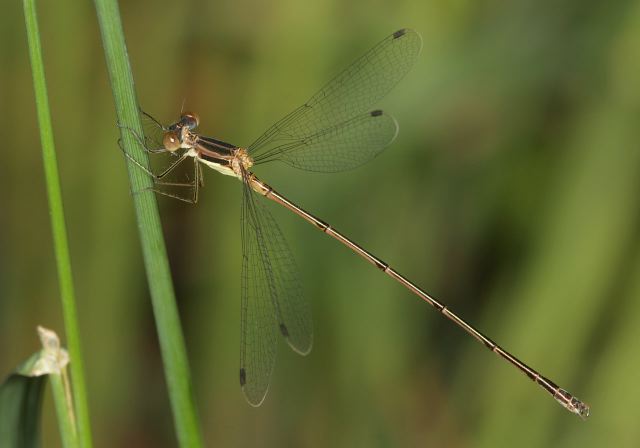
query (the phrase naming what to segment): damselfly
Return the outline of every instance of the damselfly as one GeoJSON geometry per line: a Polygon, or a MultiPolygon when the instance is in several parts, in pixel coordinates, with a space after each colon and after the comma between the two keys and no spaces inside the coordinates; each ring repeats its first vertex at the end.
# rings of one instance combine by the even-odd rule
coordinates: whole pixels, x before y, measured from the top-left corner
{"type": "Polygon", "coordinates": [[[249,404],[259,406],[266,395],[276,356],[277,332],[281,333],[293,350],[304,355],[310,352],[312,345],[312,323],[310,309],[302,294],[293,257],[278,225],[258,196],[262,196],[284,206],[328,235],[336,239],[425,301],[492,351],[513,365],[550,394],[565,408],[583,418],[589,416],[589,407],[578,399],[510,354],[387,264],[326,223],[294,204],[252,173],[252,167],[271,161],[280,161],[300,169],[321,172],[336,172],[354,168],[374,158],[395,139],[399,128],[395,119],[381,110],[366,111],[370,106],[391,90],[413,65],[421,49],[422,41],[419,34],[409,29],[402,29],[384,39],[329,82],[303,105],[276,123],[252,144],[244,148],[197,134],[199,119],[195,113],[183,113],[178,121],[166,127],[147,114],[142,114],[154,123],[158,132],[158,139],[148,133],[137,137],[144,149],[152,153],[171,153],[179,158],[160,174],[154,174],[126,153],[127,157],[154,178],[157,185],[170,185],[191,188],[190,197],[185,197],[154,188],[158,193],[195,203],[202,183],[202,164],[224,174],[238,178],[243,184],[242,223],[241,330],[240,383],[249,404]],[[193,162],[194,175],[192,181],[184,184],[164,182],[163,178],[189,157],[193,162]]]}

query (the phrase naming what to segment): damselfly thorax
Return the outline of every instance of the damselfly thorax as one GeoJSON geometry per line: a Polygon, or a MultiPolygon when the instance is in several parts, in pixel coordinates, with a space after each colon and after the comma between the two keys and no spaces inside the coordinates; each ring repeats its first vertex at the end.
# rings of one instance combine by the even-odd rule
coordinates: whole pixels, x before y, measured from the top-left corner
{"type": "Polygon", "coordinates": [[[234,176],[242,179],[253,165],[253,160],[248,154],[246,149],[208,137],[202,136],[192,131],[199,125],[199,117],[195,112],[182,113],[180,120],[168,127],[163,136],[163,147],[169,152],[173,152],[179,149],[187,149],[186,155],[195,158],[200,162],[224,175],[234,176]]]}

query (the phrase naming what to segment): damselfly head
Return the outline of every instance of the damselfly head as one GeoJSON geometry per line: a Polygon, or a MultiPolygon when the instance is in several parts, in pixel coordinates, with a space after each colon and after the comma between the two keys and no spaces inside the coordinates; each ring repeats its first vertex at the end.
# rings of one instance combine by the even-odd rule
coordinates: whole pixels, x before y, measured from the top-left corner
{"type": "Polygon", "coordinates": [[[164,133],[163,140],[163,145],[166,150],[170,152],[174,152],[181,147],[181,140],[179,131],[168,131],[164,133]]]}
{"type": "Polygon", "coordinates": [[[191,131],[195,129],[199,124],[199,115],[193,112],[186,112],[181,115],[180,123],[181,121],[182,126],[186,127],[187,128],[191,131]]]}

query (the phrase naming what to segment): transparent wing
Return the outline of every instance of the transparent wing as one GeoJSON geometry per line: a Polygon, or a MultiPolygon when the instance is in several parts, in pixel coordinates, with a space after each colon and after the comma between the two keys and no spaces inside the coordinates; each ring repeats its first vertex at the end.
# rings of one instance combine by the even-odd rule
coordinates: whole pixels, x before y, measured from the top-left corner
{"type": "Polygon", "coordinates": [[[163,145],[163,137],[166,129],[163,125],[150,115],[140,109],[140,117],[143,128],[143,142],[146,149],[152,152],[166,152],[163,145]]]}
{"type": "Polygon", "coordinates": [[[288,140],[282,139],[278,145],[273,145],[254,159],[255,164],[278,160],[300,169],[321,172],[336,172],[355,168],[367,162],[375,157],[396,138],[398,130],[398,125],[394,118],[380,110],[378,110],[357,116],[347,121],[305,137],[301,139],[293,138],[288,140]]]}
{"type": "Polygon", "coordinates": [[[276,332],[280,331],[294,351],[304,355],[312,349],[312,328],[311,311],[303,296],[297,273],[297,268],[281,231],[271,214],[245,181],[242,211],[242,233],[243,255],[242,278],[241,346],[240,382],[246,397],[250,404],[257,406],[261,404],[267,392],[271,374],[275,362],[276,348],[276,332]]]}
{"type": "Polygon", "coordinates": [[[396,32],[384,39],[329,82],[303,105],[286,116],[270,128],[247,149],[253,159],[259,159],[261,155],[285,144],[291,145],[295,141],[301,143],[298,148],[305,148],[303,141],[322,132],[349,122],[352,118],[363,113],[376,101],[386,95],[411,68],[422,46],[422,40],[418,33],[408,28],[396,32]]]}

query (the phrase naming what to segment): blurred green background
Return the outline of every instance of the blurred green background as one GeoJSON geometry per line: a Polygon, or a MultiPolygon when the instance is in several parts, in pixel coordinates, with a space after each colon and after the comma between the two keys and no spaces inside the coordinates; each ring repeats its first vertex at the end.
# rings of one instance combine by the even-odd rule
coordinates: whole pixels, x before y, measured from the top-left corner
{"type": "MultiPolygon", "coordinates": [[[[285,195],[346,233],[433,294],[521,359],[593,406],[587,423],[566,412],[534,384],[401,287],[289,212],[272,207],[293,249],[314,314],[315,350],[305,359],[281,344],[270,391],[261,408],[250,408],[238,386],[240,286],[239,182],[210,172],[197,207],[160,197],[163,222],[194,377],[196,398],[208,446],[243,447],[403,447],[426,446],[469,447],[634,447],[639,445],[640,239],[638,213],[640,110],[640,2],[552,1],[255,1],[122,1],[122,14],[140,105],[166,122],[177,117],[182,103],[201,114],[203,133],[245,146],[276,120],[303,102],[335,73],[394,30],[408,26],[421,32],[425,44],[415,68],[380,105],[397,117],[402,131],[387,152],[359,170],[335,175],[310,174],[284,166],[265,166],[256,172],[285,195]]],[[[92,2],[60,1],[38,3],[46,69],[76,284],[96,446],[167,447],[176,445],[123,159],[117,145],[118,131],[92,2]]],[[[6,373],[37,348],[36,324],[63,332],[21,2],[5,2],[0,19],[0,122],[4,123],[0,180],[0,369],[6,373]]],[[[50,398],[45,402],[44,447],[59,446],[50,398]]]]}

